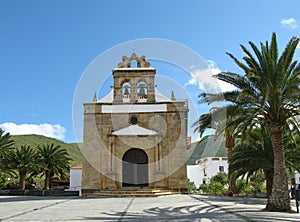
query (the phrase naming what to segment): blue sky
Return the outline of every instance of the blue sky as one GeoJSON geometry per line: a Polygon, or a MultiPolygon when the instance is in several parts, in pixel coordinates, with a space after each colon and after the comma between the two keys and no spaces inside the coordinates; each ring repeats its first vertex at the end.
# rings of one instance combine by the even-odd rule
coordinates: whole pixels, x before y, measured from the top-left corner
{"type": "MultiPolygon", "coordinates": [[[[130,0],[126,1],[58,0],[46,1],[34,0],[0,0],[0,67],[1,87],[0,126],[13,134],[24,133],[40,133],[70,142],[76,142],[73,129],[72,116],[73,97],[78,83],[82,75],[88,66],[95,58],[109,49],[119,44],[137,39],[154,38],[170,40],[182,44],[198,53],[210,66],[213,70],[240,72],[225,53],[229,51],[241,59],[242,55],[239,44],[247,45],[248,40],[258,44],[262,41],[270,40],[272,32],[277,32],[280,51],[292,36],[300,36],[300,18],[299,13],[300,1],[294,0],[268,0],[260,1],[256,0],[246,1],[231,0],[223,1],[195,1],[158,0],[146,1],[130,0]]],[[[197,81],[202,81],[196,76],[189,76],[186,72],[181,79],[176,78],[179,84],[187,90],[195,100],[200,89],[197,81]]],[[[158,74],[164,74],[172,76],[181,75],[185,71],[167,65],[154,62],[158,74]]],[[[195,109],[200,113],[208,109],[199,106],[195,109]]],[[[108,75],[100,70],[98,75],[108,75]]],[[[298,51],[295,59],[299,58],[298,51]]]]}

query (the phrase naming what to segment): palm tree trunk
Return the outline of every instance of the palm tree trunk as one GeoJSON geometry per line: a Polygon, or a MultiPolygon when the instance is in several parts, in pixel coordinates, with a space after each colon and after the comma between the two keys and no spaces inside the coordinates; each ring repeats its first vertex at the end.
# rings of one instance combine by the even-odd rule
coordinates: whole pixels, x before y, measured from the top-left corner
{"type": "Polygon", "coordinates": [[[269,198],[271,196],[273,184],[274,174],[275,173],[271,170],[266,170],[265,173],[266,185],[267,197],[269,198]]]}
{"type": "Polygon", "coordinates": [[[266,181],[266,185],[267,197],[268,202],[267,200],[266,210],[267,209],[269,208],[270,200],[271,197],[273,184],[274,174],[273,170],[264,170],[265,177],[266,181]]]}
{"type": "Polygon", "coordinates": [[[20,171],[19,174],[20,179],[19,177],[20,180],[19,181],[20,185],[19,183],[19,187],[21,190],[25,190],[25,184],[26,172],[20,171]]]}
{"type": "MultiPolygon", "coordinates": [[[[225,146],[227,149],[227,158],[228,166],[230,167],[231,162],[230,159],[233,149],[233,148],[235,144],[235,140],[234,136],[226,135],[225,146]]],[[[228,189],[230,192],[233,186],[233,182],[232,178],[229,178],[229,187],[228,189]]]]}
{"type": "Polygon", "coordinates": [[[235,141],[234,136],[226,136],[225,146],[227,149],[227,156],[229,162],[230,158],[233,148],[235,144],[235,141]]]}
{"type": "Polygon", "coordinates": [[[42,189],[46,190],[49,190],[50,180],[50,172],[51,171],[47,170],[45,172],[45,177],[44,188],[42,189]]]}
{"type": "Polygon", "coordinates": [[[55,173],[51,172],[50,172],[49,176],[50,174],[49,181],[49,187],[51,190],[53,185],[52,180],[53,176],[54,178],[54,174],[55,173]]]}
{"type": "Polygon", "coordinates": [[[269,126],[274,154],[274,175],[272,191],[271,195],[269,199],[269,202],[266,208],[271,211],[290,211],[290,203],[288,186],[287,171],[286,173],[285,159],[283,143],[283,127],[280,125],[272,122],[269,126]]]}

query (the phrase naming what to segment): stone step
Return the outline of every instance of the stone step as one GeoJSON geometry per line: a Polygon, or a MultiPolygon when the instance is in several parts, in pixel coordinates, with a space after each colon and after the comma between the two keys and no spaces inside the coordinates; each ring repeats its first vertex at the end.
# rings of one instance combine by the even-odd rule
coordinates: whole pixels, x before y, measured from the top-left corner
{"type": "Polygon", "coordinates": [[[84,193],[83,196],[86,197],[156,197],[161,196],[181,194],[182,193],[172,190],[168,190],[148,189],[141,189],[139,190],[106,190],[88,193],[84,193]]]}

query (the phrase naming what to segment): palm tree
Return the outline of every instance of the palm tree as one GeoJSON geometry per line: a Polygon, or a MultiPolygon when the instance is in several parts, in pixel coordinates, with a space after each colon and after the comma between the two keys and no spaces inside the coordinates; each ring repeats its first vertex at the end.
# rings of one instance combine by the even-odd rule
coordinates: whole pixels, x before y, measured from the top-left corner
{"type": "Polygon", "coordinates": [[[38,145],[37,149],[38,148],[37,152],[38,154],[37,158],[40,164],[40,171],[42,171],[45,177],[44,189],[46,190],[50,189],[51,185],[51,180],[54,175],[60,176],[61,177],[65,177],[68,170],[69,170],[69,166],[70,162],[72,159],[70,158],[66,149],[62,148],[58,145],[54,145],[53,142],[51,145],[47,144],[48,145],[38,145]]]}
{"type": "MultiPolygon", "coordinates": [[[[247,176],[247,178],[263,169],[263,172],[266,180],[267,196],[271,196],[274,173],[274,161],[272,145],[271,139],[269,135],[269,132],[266,126],[262,124],[262,125],[251,130],[247,135],[243,135],[239,137],[237,142],[233,150],[231,157],[231,163],[229,166],[229,175],[232,180],[236,179],[240,176],[247,176]]],[[[285,158],[287,169],[288,167],[293,174],[294,170],[299,170],[300,152],[298,146],[300,139],[299,129],[297,128],[290,129],[290,127],[287,123],[284,136],[285,158]]]]}
{"type": "MultiPolygon", "coordinates": [[[[203,137],[202,136],[205,131],[209,129],[214,131],[214,136],[218,137],[222,133],[224,132],[225,141],[225,145],[227,152],[227,156],[229,168],[231,164],[231,155],[233,151],[235,144],[235,140],[239,133],[244,130],[245,127],[249,126],[246,118],[244,118],[244,111],[239,108],[241,107],[227,105],[229,106],[222,107],[218,106],[212,107],[209,113],[203,114],[198,119],[192,126],[195,127],[194,132],[199,132],[202,138],[199,142],[199,144],[208,138],[210,135],[203,137]],[[241,115],[230,115],[233,113],[238,113],[241,115]],[[239,123],[244,122],[244,125],[239,123]]],[[[199,95],[200,98],[199,103],[208,103],[210,102],[207,98],[205,93],[199,95]]],[[[233,180],[229,178],[229,186],[228,190],[231,190],[233,185],[233,180]]],[[[219,95],[220,98],[224,98],[223,95],[219,95]]],[[[226,97],[229,98],[229,96],[226,97]]]]}
{"type": "Polygon", "coordinates": [[[299,110],[300,100],[300,66],[298,61],[293,61],[295,51],[299,42],[299,38],[293,37],[288,43],[282,54],[279,57],[278,52],[276,34],[273,32],[271,43],[260,43],[260,49],[254,43],[249,42],[254,55],[245,47],[240,45],[245,55],[243,59],[245,63],[239,60],[231,54],[227,53],[234,61],[245,73],[243,76],[232,72],[223,72],[214,76],[218,79],[234,85],[237,89],[228,93],[222,98],[217,94],[205,94],[205,99],[211,102],[220,101],[227,101],[231,102],[233,106],[240,107],[248,114],[244,117],[252,122],[251,126],[259,121],[263,121],[267,124],[272,143],[274,158],[274,177],[272,191],[267,209],[271,211],[290,211],[290,206],[284,148],[283,143],[284,127],[287,121],[300,114],[299,110]]]}
{"type": "Polygon", "coordinates": [[[33,149],[29,146],[21,146],[21,148],[18,148],[8,153],[3,159],[3,163],[4,169],[9,171],[11,174],[17,173],[19,177],[19,187],[21,190],[25,190],[25,180],[27,175],[35,170],[36,166],[36,154],[33,149]]]}
{"type": "MultiPolygon", "coordinates": [[[[235,144],[235,138],[239,132],[237,127],[235,123],[237,116],[230,115],[234,108],[234,112],[238,112],[236,110],[237,107],[231,106],[222,107],[216,106],[217,107],[212,107],[209,113],[202,114],[196,122],[191,127],[195,127],[194,132],[198,132],[202,138],[200,141],[200,143],[205,140],[209,136],[202,137],[203,133],[207,130],[212,130],[215,137],[219,136],[222,133],[224,133],[225,141],[225,146],[227,150],[227,156],[229,161],[230,155],[235,144]],[[230,126],[227,121],[229,118],[231,123],[230,126]]],[[[200,99],[199,103],[206,103],[208,102],[205,97],[206,94],[199,94],[200,99]]]]}
{"type": "Polygon", "coordinates": [[[229,176],[232,181],[235,181],[238,177],[243,176],[247,176],[247,178],[262,170],[264,174],[266,181],[266,188],[268,198],[271,194],[274,174],[273,165],[274,167],[273,153],[271,141],[267,131],[266,127],[260,127],[252,130],[247,137],[248,138],[243,137],[239,139],[236,145],[233,150],[231,157],[231,162],[229,166],[229,176]]]}
{"type": "Polygon", "coordinates": [[[0,130],[0,158],[2,158],[11,148],[12,150],[12,146],[14,143],[15,142],[11,139],[11,135],[8,133],[4,133],[4,132],[1,128],[0,130]]]}
{"type": "Polygon", "coordinates": [[[284,135],[284,142],[286,161],[287,167],[292,175],[294,173],[296,169],[299,173],[300,171],[300,148],[299,150],[300,142],[300,130],[297,119],[295,122],[288,122],[290,123],[286,125],[288,129],[284,135]],[[294,124],[296,123],[297,125],[294,124]]]}

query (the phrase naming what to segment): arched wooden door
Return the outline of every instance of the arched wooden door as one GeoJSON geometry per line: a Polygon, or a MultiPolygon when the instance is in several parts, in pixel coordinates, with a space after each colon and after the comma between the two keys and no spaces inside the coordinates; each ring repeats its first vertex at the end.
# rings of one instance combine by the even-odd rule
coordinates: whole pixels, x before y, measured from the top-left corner
{"type": "Polygon", "coordinates": [[[123,187],[127,187],[138,186],[143,187],[148,186],[148,157],[145,151],[140,149],[134,148],[133,148],[125,152],[125,153],[122,159],[122,183],[123,187]]]}

